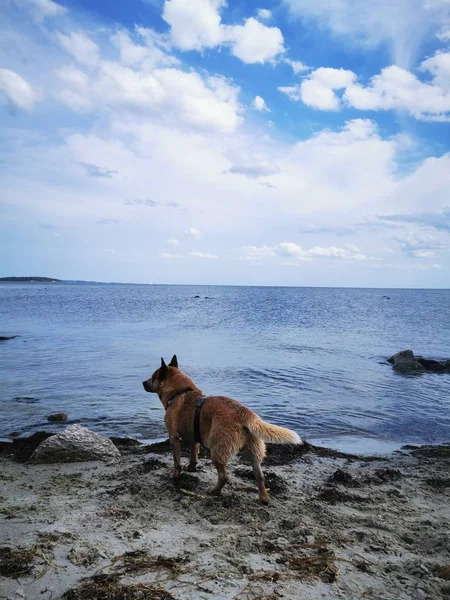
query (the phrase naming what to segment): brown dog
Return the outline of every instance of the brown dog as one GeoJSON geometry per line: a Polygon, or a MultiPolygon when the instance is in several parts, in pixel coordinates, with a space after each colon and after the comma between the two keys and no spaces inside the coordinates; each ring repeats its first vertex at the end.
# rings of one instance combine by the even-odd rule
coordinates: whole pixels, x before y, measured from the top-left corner
{"type": "Polygon", "coordinates": [[[266,423],[256,414],[233,399],[219,396],[204,397],[200,389],[183,373],[178,368],[177,358],[175,354],[168,367],[162,358],[161,367],[154,372],[151,378],[143,382],[145,391],[157,393],[166,411],[164,420],[168,431],[174,462],[173,478],[179,478],[181,470],[181,440],[190,442],[190,459],[187,471],[196,471],[196,467],[199,450],[199,441],[210,450],[212,461],[218,472],[218,483],[207,493],[219,495],[228,478],[226,466],[230,458],[243,448],[250,459],[258,488],[260,501],[264,504],[268,504],[268,496],[261,467],[261,462],[265,455],[265,445],[263,440],[284,444],[300,444],[301,440],[296,433],[288,429],[266,423]]]}

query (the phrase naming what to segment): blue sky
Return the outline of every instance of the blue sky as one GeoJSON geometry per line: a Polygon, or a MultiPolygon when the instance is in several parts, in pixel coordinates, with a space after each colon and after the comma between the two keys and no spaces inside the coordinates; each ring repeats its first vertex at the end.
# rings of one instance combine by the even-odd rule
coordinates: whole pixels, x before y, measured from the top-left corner
{"type": "Polygon", "coordinates": [[[279,285],[405,287],[450,287],[450,3],[446,0],[339,0],[273,0],[258,3],[215,0],[132,0],[128,2],[27,0],[7,0],[0,19],[0,127],[1,275],[41,275],[72,279],[132,282],[279,285]]]}

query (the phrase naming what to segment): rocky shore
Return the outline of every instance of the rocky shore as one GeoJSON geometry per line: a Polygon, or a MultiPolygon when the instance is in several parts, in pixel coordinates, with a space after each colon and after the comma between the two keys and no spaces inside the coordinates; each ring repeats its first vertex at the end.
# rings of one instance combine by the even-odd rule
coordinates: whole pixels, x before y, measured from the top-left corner
{"type": "Polygon", "coordinates": [[[170,479],[171,458],[167,442],[145,446],[133,440],[112,440],[122,455],[120,461],[35,464],[27,461],[46,434],[0,444],[0,597],[13,600],[100,599],[206,600],[333,599],[359,600],[365,598],[401,600],[450,598],[450,445],[435,447],[407,447],[387,458],[354,456],[312,446],[282,447],[271,445],[263,467],[271,494],[270,506],[260,506],[249,466],[237,458],[230,465],[230,482],[219,499],[204,495],[216,476],[214,469],[204,452],[199,473],[184,473],[177,484],[170,479]]]}

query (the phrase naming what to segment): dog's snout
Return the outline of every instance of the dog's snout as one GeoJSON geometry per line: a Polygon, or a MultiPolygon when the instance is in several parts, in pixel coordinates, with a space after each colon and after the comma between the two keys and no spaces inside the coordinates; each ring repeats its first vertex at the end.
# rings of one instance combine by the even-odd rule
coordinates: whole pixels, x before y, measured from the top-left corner
{"type": "Polygon", "coordinates": [[[142,381],[142,384],[144,388],[145,391],[148,391],[147,382],[148,381],[144,381],[143,383],[142,381]]]}

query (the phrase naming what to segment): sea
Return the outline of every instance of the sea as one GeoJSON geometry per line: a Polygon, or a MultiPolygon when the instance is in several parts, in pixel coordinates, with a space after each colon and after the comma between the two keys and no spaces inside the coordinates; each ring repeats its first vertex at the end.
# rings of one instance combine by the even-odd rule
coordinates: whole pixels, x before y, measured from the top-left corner
{"type": "Polygon", "coordinates": [[[57,411],[68,413],[68,423],[79,423],[102,434],[133,437],[147,442],[165,438],[164,412],[157,395],[146,393],[141,385],[159,365],[162,356],[167,361],[176,353],[180,368],[208,395],[224,395],[235,398],[257,412],[264,420],[290,428],[312,443],[364,454],[389,454],[405,444],[432,444],[450,442],[450,374],[403,375],[396,373],[385,359],[404,348],[426,357],[438,359],[450,358],[450,290],[147,285],[54,283],[50,284],[0,284],[0,335],[18,335],[15,339],[0,343],[0,438],[7,439],[12,434],[28,435],[41,430],[56,432],[67,425],[49,423],[46,416],[57,411]]]}

